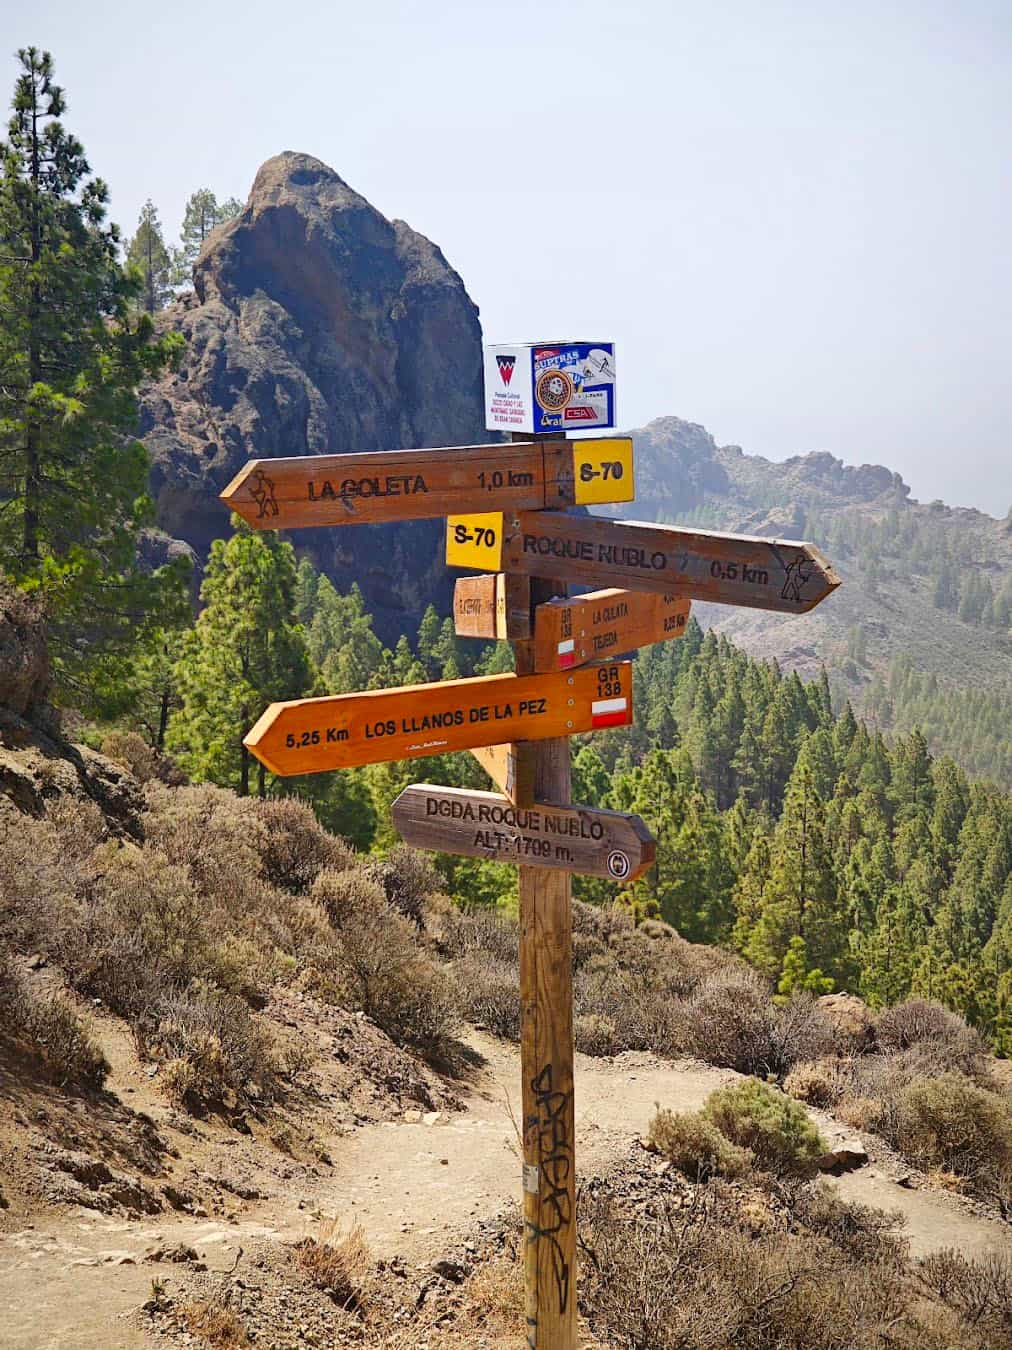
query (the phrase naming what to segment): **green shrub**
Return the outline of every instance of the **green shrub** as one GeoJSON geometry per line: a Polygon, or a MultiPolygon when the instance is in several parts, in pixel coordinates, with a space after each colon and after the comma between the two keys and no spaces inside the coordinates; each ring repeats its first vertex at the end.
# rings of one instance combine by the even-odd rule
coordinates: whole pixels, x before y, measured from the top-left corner
{"type": "Polygon", "coordinates": [[[806,1172],[826,1151],[826,1146],[803,1106],[766,1084],[753,1079],[719,1089],[710,1095],[702,1112],[728,1140],[752,1152],[757,1167],[781,1175],[806,1172]]]}
{"type": "Polygon", "coordinates": [[[1012,1109],[1006,1099],[955,1073],[908,1084],[898,1096],[895,1116],[894,1137],[892,1141],[910,1161],[923,1168],[939,1168],[969,1180],[977,1190],[1002,1198],[1012,1196],[1012,1109]]]}
{"type": "Polygon", "coordinates": [[[749,1170],[753,1162],[751,1149],[735,1146],[707,1116],[700,1112],[687,1113],[658,1110],[650,1124],[648,1136],[650,1144],[668,1159],[684,1174],[698,1181],[716,1175],[732,1178],[741,1176],[749,1170]]]}

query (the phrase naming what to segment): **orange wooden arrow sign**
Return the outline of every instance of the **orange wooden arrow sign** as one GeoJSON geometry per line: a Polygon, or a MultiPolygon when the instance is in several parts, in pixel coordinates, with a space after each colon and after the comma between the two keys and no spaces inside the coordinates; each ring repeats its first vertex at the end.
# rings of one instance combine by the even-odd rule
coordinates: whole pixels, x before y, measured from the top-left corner
{"type": "Polygon", "coordinates": [[[684,635],[691,603],[687,598],[618,589],[606,589],[575,598],[554,599],[535,608],[534,667],[536,671],[563,670],[584,665],[592,661],[629,653],[641,647],[684,635]]]}
{"type": "Polygon", "coordinates": [[[809,543],[686,529],[551,512],[520,512],[483,528],[481,538],[466,524],[448,523],[447,563],[556,578],[589,585],[611,582],[626,588],[795,614],[809,611],[841,583],[838,576],[820,551],[809,543]],[[460,531],[475,537],[461,542],[460,531]]]}
{"type": "Polygon", "coordinates": [[[588,440],[503,443],[474,446],[251,460],[221,493],[221,500],[255,528],[278,529],[370,523],[446,516],[454,513],[528,509],[632,500],[634,492],[630,438],[593,438],[588,440]],[[619,478],[603,478],[596,465],[620,461],[630,466],[619,478]]]}
{"type": "Polygon", "coordinates": [[[529,807],[518,807],[499,794],[420,784],[406,787],[392,805],[392,821],[404,841],[415,847],[488,859],[559,869],[623,883],[634,881],[654,863],[656,843],[639,816],[594,808],[536,803],[529,807]]]}
{"type": "Polygon", "coordinates": [[[355,767],[370,763],[422,757],[514,740],[523,741],[560,737],[631,723],[632,713],[631,662],[617,662],[554,675],[519,676],[507,674],[272,704],[245,737],[244,744],[271,772],[284,776],[355,767]]]}

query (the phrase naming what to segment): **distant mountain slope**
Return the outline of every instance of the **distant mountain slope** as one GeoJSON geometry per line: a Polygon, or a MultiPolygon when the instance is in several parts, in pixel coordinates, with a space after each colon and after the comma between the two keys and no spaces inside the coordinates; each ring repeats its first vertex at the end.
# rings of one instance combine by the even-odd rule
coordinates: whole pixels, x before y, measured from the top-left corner
{"type": "MultiPolygon", "coordinates": [[[[783,666],[810,677],[825,662],[837,699],[850,698],[864,713],[886,727],[923,724],[937,751],[955,754],[972,771],[1009,779],[1012,759],[1012,518],[998,519],[976,510],[916,502],[900,475],[878,465],[847,466],[828,453],[812,453],[775,463],[732,446],[718,446],[704,427],[671,416],[635,430],[637,491],[634,513],[642,519],[812,540],[828,554],[845,583],[816,611],[797,617],[702,604],[695,608],[700,621],[727,633],[754,655],[777,658],[783,666]]],[[[630,514],[616,506],[608,514],[630,514]]]]}

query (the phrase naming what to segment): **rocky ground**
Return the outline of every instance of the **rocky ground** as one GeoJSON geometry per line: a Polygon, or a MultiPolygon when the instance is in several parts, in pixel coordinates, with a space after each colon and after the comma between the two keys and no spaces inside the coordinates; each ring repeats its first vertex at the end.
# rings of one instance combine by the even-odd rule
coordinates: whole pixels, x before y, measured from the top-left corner
{"type": "MultiPolygon", "coordinates": [[[[519,1074],[518,1049],[477,1031],[468,1036],[470,1059],[452,1080],[441,1078],[398,1049],[366,1020],[287,994],[267,1011],[317,1052],[299,1109],[195,1121],[170,1105],[151,1066],[142,1065],[122,1024],[95,1008],[92,1017],[113,1070],[105,1091],[91,1098],[73,1097],[34,1077],[9,1048],[0,1067],[0,1159],[4,1208],[0,1213],[0,1309],[9,1350],[101,1350],[162,1344],[290,1346],[372,1344],[415,1346],[513,1345],[505,1330],[519,1298],[516,1207],[520,1159],[516,1125],[519,1074]],[[322,1292],[313,1247],[324,1242],[339,1249],[347,1269],[322,1292]]],[[[644,1188],[684,1184],[640,1143],[656,1104],[692,1110],[733,1074],[692,1062],[667,1062],[633,1052],[608,1060],[577,1057],[578,1158],[584,1186],[606,1177],[634,1200],[644,1188]]],[[[824,1135],[861,1165],[834,1180],[845,1197],[904,1213],[913,1256],[956,1245],[968,1256],[1012,1248],[1012,1231],[982,1207],[942,1190],[901,1164],[879,1144],[818,1116],[824,1135]]]]}

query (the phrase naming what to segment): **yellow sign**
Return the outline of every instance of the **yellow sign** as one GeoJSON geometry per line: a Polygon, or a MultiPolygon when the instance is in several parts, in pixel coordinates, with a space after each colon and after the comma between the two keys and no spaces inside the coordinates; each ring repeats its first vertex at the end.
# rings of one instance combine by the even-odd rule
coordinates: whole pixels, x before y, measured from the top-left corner
{"type": "Polygon", "coordinates": [[[503,512],[492,512],[451,516],[447,518],[446,562],[448,566],[475,568],[494,572],[499,571],[503,539],[503,512]]]}
{"type": "Polygon", "coordinates": [[[633,461],[633,444],[630,438],[573,440],[575,501],[577,505],[586,505],[632,501],[635,495],[633,461]]]}

